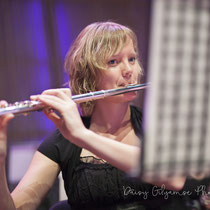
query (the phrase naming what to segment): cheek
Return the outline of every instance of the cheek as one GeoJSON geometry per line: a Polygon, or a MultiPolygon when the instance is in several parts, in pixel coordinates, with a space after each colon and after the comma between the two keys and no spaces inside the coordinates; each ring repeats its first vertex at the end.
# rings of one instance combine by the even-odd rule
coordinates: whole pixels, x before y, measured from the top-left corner
{"type": "Polygon", "coordinates": [[[141,69],[139,65],[135,68],[134,75],[134,76],[136,79],[140,79],[141,75],[141,69]]]}
{"type": "Polygon", "coordinates": [[[113,78],[107,77],[108,76],[104,76],[101,78],[100,79],[98,82],[97,86],[97,90],[106,89],[110,88],[109,87],[108,84],[109,86],[110,82],[113,78]]]}
{"type": "Polygon", "coordinates": [[[119,79],[119,75],[116,74],[116,71],[115,73],[111,72],[104,74],[100,79],[97,86],[99,90],[100,89],[109,89],[113,88],[113,85],[115,85],[119,79]]]}

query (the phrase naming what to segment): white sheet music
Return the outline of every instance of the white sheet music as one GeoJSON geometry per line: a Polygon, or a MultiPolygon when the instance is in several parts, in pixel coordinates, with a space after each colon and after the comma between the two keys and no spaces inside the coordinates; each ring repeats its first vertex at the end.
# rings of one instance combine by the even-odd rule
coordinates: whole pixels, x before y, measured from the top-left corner
{"type": "Polygon", "coordinates": [[[210,172],[210,1],[206,0],[185,0],[176,0],[172,1],[168,0],[155,0],[153,7],[153,13],[151,35],[149,76],[149,80],[152,84],[148,91],[147,98],[145,105],[145,138],[143,146],[143,154],[141,161],[141,175],[152,178],[173,176],[183,174],[198,174],[203,173],[209,176],[210,172]]]}

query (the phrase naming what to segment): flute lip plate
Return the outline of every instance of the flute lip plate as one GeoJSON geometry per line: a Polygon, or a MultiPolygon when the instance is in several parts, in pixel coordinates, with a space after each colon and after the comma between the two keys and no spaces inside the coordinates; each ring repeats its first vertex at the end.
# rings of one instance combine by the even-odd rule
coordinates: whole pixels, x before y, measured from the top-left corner
{"type": "Polygon", "coordinates": [[[137,83],[128,83],[130,84],[126,83],[123,83],[119,85],[119,88],[122,88],[132,86],[137,85],[137,83]]]}

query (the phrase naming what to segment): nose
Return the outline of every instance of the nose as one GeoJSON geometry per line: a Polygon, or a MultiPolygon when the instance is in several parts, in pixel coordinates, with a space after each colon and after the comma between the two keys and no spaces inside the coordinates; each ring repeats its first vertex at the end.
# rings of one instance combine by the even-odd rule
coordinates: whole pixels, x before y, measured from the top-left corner
{"type": "Polygon", "coordinates": [[[122,70],[122,74],[125,79],[130,79],[131,75],[132,77],[132,72],[133,72],[131,64],[128,62],[124,62],[123,65],[122,70]]]}

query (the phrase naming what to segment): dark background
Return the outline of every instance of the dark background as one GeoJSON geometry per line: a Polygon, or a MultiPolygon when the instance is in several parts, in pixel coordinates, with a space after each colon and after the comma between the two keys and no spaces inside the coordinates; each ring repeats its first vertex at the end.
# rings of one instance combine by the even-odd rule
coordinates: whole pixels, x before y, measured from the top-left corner
{"type": "MultiPolygon", "coordinates": [[[[49,0],[23,0],[19,1],[13,0],[0,0],[0,100],[4,99],[11,103],[29,99],[30,95],[41,93],[45,89],[62,87],[69,80],[64,71],[63,65],[65,55],[73,41],[81,30],[90,23],[98,21],[104,21],[111,20],[131,27],[136,33],[138,37],[140,54],[140,59],[146,73],[147,62],[151,2],[147,0],[49,0]]],[[[40,140],[50,133],[54,128],[51,122],[41,113],[32,113],[26,117],[22,116],[16,117],[9,126],[9,142],[18,141],[40,140]]],[[[140,99],[136,103],[140,106],[141,104],[140,99]]]]}
{"type": "MultiPolygon", "coordinates": [[[[73,41],[82,29],[90,23],[100,21],[114,21],[132,28],[137,33],[139,44],[140,60],[145,72],[142,82],[144,82],[146,76],[148,60],[149,35],[151,12],[151,0],[18,0],[0,0],[0,100],[4,99],[11,103],[18,101],[28,100],[31,95],[40,93],[44,90],[51,88],[57,88],[62,87],[68,82],[68,78],[64,71],[63,66],[65,55],[73,41]]],[[[14,145],[31,144],[36,148],[42,140],[52,132],[55,128],[53,124],[40,112],[32,113],[28,116],[19,116],[12,120],[8,129],[8,159],[7,170],[9,175],[11,175],[10,166],[13,165],[17,168],[15,174],[25,164],[24,161],[20,163],[12,162],[11,152],[14,145]]],[[[38,210],[47,209],[58,199],[58,180],[48,196],[38,210]]],[[[140,91],[139,96],[135,102],[136,105],[141,107],[143,103],[143,91],[140,91]]],[[[10,191],[16,186],[17,182],[9,182],[10,191]]],[[[16,160],[17,151],[12,155],[16,160]]]]}

